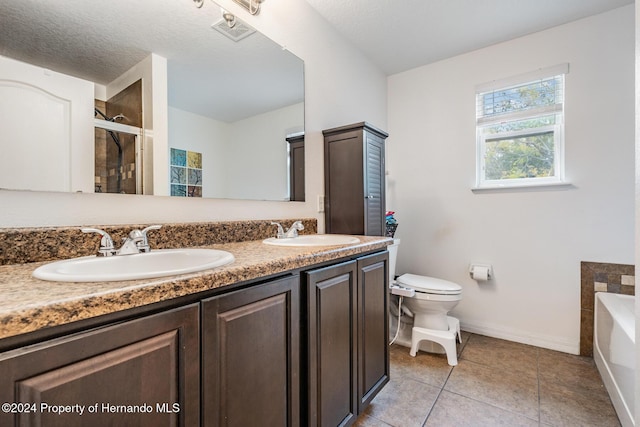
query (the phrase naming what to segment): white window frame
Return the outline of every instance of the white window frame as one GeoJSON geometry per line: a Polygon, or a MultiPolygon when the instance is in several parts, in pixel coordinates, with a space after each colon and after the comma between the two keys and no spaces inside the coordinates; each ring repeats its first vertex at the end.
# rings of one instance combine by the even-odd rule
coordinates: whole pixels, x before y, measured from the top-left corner
{"type": "Polygon", "coordinates": [[[569,67],[568,63],[537,70],[533,72],[487,83],[476,87],[476,186],[474,190],[562,185],[566,184],[564,170],[564,76],[568,73],[569,67]],[[538,134],[552,131],[554,135],[554,175],[546,177],[495,179],[486,179],[486,141],[514,138],[538,134]],[[505,90],[510,88],[551,78],[560,76],[562,83],[561,102],[553,105],[549,105],[522,110],[493,114],[489,116],[482,116],[482,98],[485,94],[495,91],[505,90]],[[555,115],[555,124],[495,134],[484,133],[483,129],[502,123],[533,119],[555,115]]]}

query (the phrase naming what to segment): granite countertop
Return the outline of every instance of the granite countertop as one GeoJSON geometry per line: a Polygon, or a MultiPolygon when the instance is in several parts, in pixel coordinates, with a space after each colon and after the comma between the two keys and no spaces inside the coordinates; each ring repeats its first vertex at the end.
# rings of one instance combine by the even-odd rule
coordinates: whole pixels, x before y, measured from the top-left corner
{"type": "Polygon", "coordinates": [[[224,250],[233,253],[236,262],[217,268],[195,273],[160,278],[129,281],[80,283],[74,282],[53,282],[36,279],[31,276],[32,271],[46,262],[38,262],[0,266],[0,339],[6,338],[43,329],[176,298],[313,265],[379,249],[385,249],[392,239],[384,237],[357,236],[360,240],[360,244],[327,247],[281,247],[262,244],[262,240],[210,245],[201,247],[224,250]]]}

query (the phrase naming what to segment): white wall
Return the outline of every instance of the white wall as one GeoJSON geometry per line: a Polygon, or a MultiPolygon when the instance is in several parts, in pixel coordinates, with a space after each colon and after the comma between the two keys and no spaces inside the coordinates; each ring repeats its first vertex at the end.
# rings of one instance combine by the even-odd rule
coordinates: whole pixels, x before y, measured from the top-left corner
{"type": "MultiPolygon", "coordinates": [[[[305,61],[305,100],[306,202],[269,202],[174,198],[157,196],[25,192],[0,190],[0,227],[50,226],[96,224],[126,224],[130,223],[210,221],[230,219],[243,219],[317,217],[323,231],[323,214],[317,213],[317,196],[323,193],[323,148],[322,129],[366,120],[382,129],[386,129],[386,77],[358,51],[347,43],[305,2],[297,0],[283,0],[265,3],[259,16],[253,16],[231,0],[218,0],[219,4],[291,51],[305,61]]],[[[210,3],[205,3],[205,7],[215,7],[210,3]]],[[[154,132],[158,128],[154,118],[154,132]]],[[[185,3],[185,8],[194,7],[185,3]]]]}
{"type": "Polygon", "coordinates": [[[388,209],[395,210],[399,225],[397,237],[401,238],[397,271],[433,275],[462,284],[463,300],[454,311],[466,330],[578,354],[579,350],[580,296],[580,261],[634,264],[634,6],[630,6],[391,76],[388,80],[388,209]],[[475,180],[475,85],[566,62],[571,64],[566,80],[566,177],[574,186],[564,191],[510,191],[476,194],[470,192],[475,180]],[[492,263],[496,279],[479,284],[469,278],[468,267],[471,260],[492,263]]]}
{"type": "Polygon", "coordinates": [[[290,106],[258,115],[230,124],[231,134],[228,142],[226,154],[228,163],[226,196],[247,199],[289,200],[288,181],[289,170],[288,161],[288,145],[286,138],[288,134],[302,131],[304,127],[304,106],[300,104],[295,104],[290,106]],[[246,154],[251,151],[250,157],[246,154]]]}
{"type": "Polygon", "coordinates": [[[175,108],[169,106],[169,147],[199,152],[203,154],[203,197],[228,198],[256,200],[288,200],[288,146],[286,135],[304,130],[304,105],[300,103],[231,123],[223,122],[175,108]]]}
{"type": "Polygon", "coordinates": [[[224,160],[225,144],[228,139],[228,127],[225,123],[169,106],[169,147],[203,153],[203,171],[202,177],[203,197],[210,197],[225,194],[226,180],[225,176],[226,164],[224,160]]]}
{"type": "MultiPolygon", "coordinates": [[[[638,24],[640,21],[640,9],[636,4],[635,13],[635,20],[636,24],[635,29],[635,164],[640,166],[640,28],[638,24]]],[[[640,351],[638,351],[640,340],[640,298],[636,297],[636,314],[635,337],[636,349],[635,354],[636,358],[635,381],[635,398],[634,407],[635,411],[634,420],[640,420],[640,351]]],[[[635,261],[635,276],[637,277],[640,273],[640,169],[636,165],[635,182],[635,261]]]]}

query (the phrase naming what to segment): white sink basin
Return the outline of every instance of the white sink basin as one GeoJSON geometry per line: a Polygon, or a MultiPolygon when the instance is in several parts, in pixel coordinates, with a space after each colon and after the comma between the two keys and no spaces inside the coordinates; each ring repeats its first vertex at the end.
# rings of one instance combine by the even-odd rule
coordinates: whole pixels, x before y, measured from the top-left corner
{"type": "Polygon", "coordinates": [[[217,267],[233,262],[235,258],[230,252],[212,249],[184,248],[186,249],[172,249],[156,250],[146,253],[105,257],[89,256],[54,262],[39,267],[33,272],[33,276],[40,279],[52,281],[83,282],[114,281],[142,279],[176,275],[200,271],[217,267]]]}
{"type": "Polygon", "coordinates": [[[280,239],[274,238],[270,238],[263,240],[263,243],[271,245],[282,246],[327,246],[353,244],[360,243],[360,240],[356,237],[347,235],[327,234],[317,234],[313,235],[303,235],[293,238],[286,238],[280,239]]]}

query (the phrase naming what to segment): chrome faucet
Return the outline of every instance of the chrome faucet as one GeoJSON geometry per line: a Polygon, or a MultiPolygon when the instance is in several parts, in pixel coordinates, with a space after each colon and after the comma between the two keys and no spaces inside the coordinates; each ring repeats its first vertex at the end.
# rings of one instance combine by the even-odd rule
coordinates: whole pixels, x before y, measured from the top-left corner
{"type": "Polygon", "coordinates": [[[99,256],[110,256],[118,254],[115,249],[114,244],[112,239],[108,233],[100,229],[92,228],[83,228],[80,230],[84,233],[97,233],[101,235],[100,246],[96,255],[99,256]]]}
{"type": "Polygon", "coordinates": [[[271,222],[271,225],[276,225],[277,227],[277,231],[276,238],[281,239],[281,238],[285,238],[285,234],[283,228],[281,224],[276,222],[271,222]]]}
{"type": "Polygon", "coordinates": [[[147,236],[148,231],[160,229],[162,225],[152,225],[141,230],[135,229],[130,232],[128,237],[123,239],[123,243],[120,249],[116,250],[112,239],[106,231],[94,228],[84,228],[80,230],[85,233],[97,233],[102,236],[97,256],[108,256],[144,253],[150,252],[150,249],[147,236]]]}
{"type": "Polygon", "coordinates": [[[295,221],[291,226],[285,233],[285,238],[290,238],[297,237],[298,235],[298,231],[300,231],[304,229],[304,227],[301,221],[295,221]]]}
{"type": "Polygon", "coordinates": [[[270,223],[277,226],[277,233],[276,238],[280,239],[289,238],[294,238],[298,236],[298,231],[305,229],[301,221],[295,221],[287,231],[285,232],[283,228],[280,223],[274,222],[270,223]]]}

